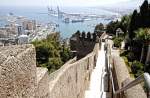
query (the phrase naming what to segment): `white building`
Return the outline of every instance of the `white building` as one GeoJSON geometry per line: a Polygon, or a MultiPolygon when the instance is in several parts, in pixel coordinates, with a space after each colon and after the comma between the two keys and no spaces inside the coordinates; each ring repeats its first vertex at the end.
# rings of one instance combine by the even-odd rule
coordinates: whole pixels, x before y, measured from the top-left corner
{"type": "Polygon", "coordinates": [[[29,37],[26,35],[21,35],[19,36],[18,37],[18,44],[28,44],[29,40],[29,37]]]}
{"type": "Polygon", "coordinates": [[[116,31],[116,37],[120,37],[118,36],[124,34],[123,30],[121,28],[117,28],[116,31]]]}

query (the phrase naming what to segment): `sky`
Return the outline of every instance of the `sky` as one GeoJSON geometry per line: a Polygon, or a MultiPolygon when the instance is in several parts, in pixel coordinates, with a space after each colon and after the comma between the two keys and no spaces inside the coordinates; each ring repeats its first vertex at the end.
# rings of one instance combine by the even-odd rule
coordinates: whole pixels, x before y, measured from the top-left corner
{"type": "Polygon", "coordinates": [[[49,6],[47,5],[52,6],[50,5],[54,6],[58,6],[56,5],[63,6],[100,6],[107,5],[122,4],[127,3],[132,4],[132,2],[136,3],[140,1],[144,1],[142,0],[0,0],[0,6],[49,6]]]}

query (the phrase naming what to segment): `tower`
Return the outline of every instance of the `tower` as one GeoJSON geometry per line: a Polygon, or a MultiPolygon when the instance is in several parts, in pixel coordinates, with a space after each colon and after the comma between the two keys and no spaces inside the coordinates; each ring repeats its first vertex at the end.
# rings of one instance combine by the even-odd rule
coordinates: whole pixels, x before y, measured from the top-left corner
{"type": "Polygon", "coordinates": [[[22,33],[22,26],[18,26],[18,35],[19,37],[22,33]]]}
{"type": "Polygon", "coordinates": [[[59,8],[59,6],[57,6],[58,18],[62,18],[63,17],[62,13],[59,8]]]}

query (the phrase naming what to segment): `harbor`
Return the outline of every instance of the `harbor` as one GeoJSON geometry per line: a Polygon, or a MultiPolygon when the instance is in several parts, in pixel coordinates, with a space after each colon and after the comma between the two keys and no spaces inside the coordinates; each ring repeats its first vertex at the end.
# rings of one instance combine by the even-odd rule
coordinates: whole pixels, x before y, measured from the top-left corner
{"type": "Polygon", "coordinates": [[[56,17],[61,20],[63,21],[61,22],[68,23],[76,23],[80,22],[89,21],[97,20],[101,18],[102,19],[108,20],[112,20],[112,21],[117,19],[121,17],[121,15],[117,14],[111,16],[103,15],[94,14],[90,13],[92,14],[82,13],[70,13],[64,12],[60,10],[59,6],[57,6],[56,9],[55,9],[48,7],[48,15],[51,16],[56,17]]]}
{"type": "MultiPolygon", "coordinates": [[[[56,32],[60,32],[62,38],[65,39],[71,37],[72,34],[78,30],[88,32],[93,32],[96,25],[100,23],[106,24],[111,21],[112,21],[121,17],[118,13],[111,13],[101,9],[101,10],[96,11],[99,13],[94,13],[95,8],[86,8],[87,9],[82,8],[78,8],[74,9],[75,8],[56,7],[50,8],[52,7],[48,7],[44,8],[30,8],[30,10],[27,9],[29,8],[12,8],[11,10],[7,10],[7,8],[3,8],[2,12],[0,16],[0,27],[3,27],[10,24],[10,23],[15,24],[21,25],[22,24],[18,22],[21,21],[23,21],[22,22],[27,19],[28,20],[35,20],[36,22],[36,30],[32,31],[34,33],[28,36],[31,42],[31,39],[40,39],[42,36],[42,32],[44,31],[56,32]],[[23,11],[27,13],[22,13],[23,11]],[[89,11],[90,12],[85,12],[85,11],[89,11]],[[101,13],[104,12],[106,13],[101,13]],[[87,10],[88,9],[90,10],[87,10]]],[[[43,32],[44,36],[46,35],[48,35],[43,32]]],[[[26,32],[29,30],[25,30],[26,32]]]]}

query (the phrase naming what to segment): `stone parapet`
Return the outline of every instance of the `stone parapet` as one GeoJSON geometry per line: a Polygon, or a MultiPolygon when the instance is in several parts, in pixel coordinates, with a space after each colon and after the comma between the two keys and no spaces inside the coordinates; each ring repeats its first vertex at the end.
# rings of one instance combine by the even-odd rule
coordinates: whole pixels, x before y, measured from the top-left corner
{"type": "MultiPolygon", "coordinates": [[[[135,79],[131,77],[129,73],[128,69],[124,61],[119,55],[117,56],[118,55],[114,55],[112,56],[113,60],[114,69],[113,71],[114,75],[115,83],[116,90],[121,89],[122,86],[125,85],[135,79]]],[[[142,89],[142,85],[140,84],[138,85],[133,87],[125,91],[123,91],[125,92],[121,94],[114,98],[147,98],[143,88],[142,89]]]]}
{"type": "Polygon", "coordinates": [[[99,45],[98,43],[95,47],[96,48],[98,48],[98,49],[94,49],[95,51],[89,54],[85,57],[75,62],[70,64],[65,64],[61,69],[60,67],[59,71],[53,81],[50,82],[50,98],[84,98],[84,93],[88,86],[91,74],[92,71],[95,66],[97,57],[96,50],[98,50],[99,50],[99,45]]]}
{"type": "Polygon", "coordinates": [[[46,68],[36,67],[36,57],[35,48],[31,45],[8,46],[4,47],[0,47],[0,98],[82,98],[84,97],[84,93],[87,88],[89,83],[90,77],[92,71],[95,66],[99,48],[99,44],[97,42],[92,52],[83,58],[77,61],[77,57],[69,61],[60,68],[60,69],[49,75],[48,71],[46,68]]]}
{"type": "Polygon", "coordinates": [[[35,50],[33,46],[31,45],[24,45],[22,46],[16,46],[0,47],[0,53],[1,57],[0,62],[0,66],[1,70],[0,75],[0,98],[31,98],[35,97],[36,79],[36,63],[35,50]]]}
{"type": "Polygon", "coordinates": [[[36,98],[49,98],[49,80],[50,82],[48,70],[47,68],[37,67],[37,82],[38,86],[37,84],[36,94],[36,98]]]}

